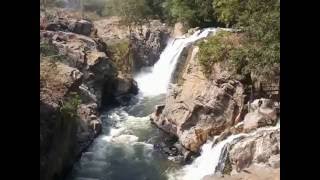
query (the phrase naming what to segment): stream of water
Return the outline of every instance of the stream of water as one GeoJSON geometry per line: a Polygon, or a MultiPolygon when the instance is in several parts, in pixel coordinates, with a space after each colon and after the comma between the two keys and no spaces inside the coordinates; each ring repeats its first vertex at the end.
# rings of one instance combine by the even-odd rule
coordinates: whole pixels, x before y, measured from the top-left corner
{"type": "Polygon", "coordinates": [[[143,71],[136,75],[135,80],[137,81],[139,89],[139,94],[132,100],[131,105],[110,110],[102,114],[103,127],[102,134],[96,138],[87,151],[83,153],[80,160],[75,164],[73,169],[67,179],[70,180],[166,180],[170,178],[168,172],[179,170],[182,166],[167,159],[169,158],[153,149],[153,144],[160,142],[165,136],[161,131],[152,125],[148,117],[154,110],[155,105],[164,103],[167,90],[171,77],[183,48],[196,41],[207,36],[211,33],[215,33],[217,29],[213,28],[206,28],[208,29],[198,30],[192,36],[175,39],[170,39],[160,58],[154,66],[147,71],[143,71]]]}

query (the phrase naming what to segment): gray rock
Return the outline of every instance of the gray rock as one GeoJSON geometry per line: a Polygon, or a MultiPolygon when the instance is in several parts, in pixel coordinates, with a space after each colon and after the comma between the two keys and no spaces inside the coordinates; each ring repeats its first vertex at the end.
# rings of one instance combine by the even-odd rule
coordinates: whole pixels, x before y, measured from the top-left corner
{"type": "Polygon", "coordinates": [[[243,123],[244,121],[244,126],[243,128],[245,132],[249,132],[260,127],[267,126],[271,126],[276,124],[278,118],[277,115],[277,111],[275,106],[274,105],[271,100],[267,99],[257,99],[252,103],[250,104],[251,112],[248,113],[245,117],[243,123]],[[260,101],[260,106],[259,104],[260,101]]]}
{"type": "Polygon", "coordinates": [[[280,166],[280,154],[276,154],[278,155],[272,155],[269,159],[269,163],[272,168],[279,168],[280,166]]]}
{"type": "Polygon", "coordinates": [[[79,20],[81,21],[76,21],[70,22],[70,24],[68,26],[68,30],[75,33],[84,35],[89,36],[91,33],[93,29],[93,24],[91,22],[84,20],[79,20]]]}
{"type": "Polygon", "coordinates": [[[272,130],[265,130],[261,129],[257,130],[257,132],[249,134],[248,136],[240,140],[240,141],[233,145],[229,153],[230,162],[235,170],[239,171],[250,166],[250,165],[254,163],[271,164],[270,162],[275,163],[273,164],[276,168],[276,160],[278,156],[280,152],[279,148],[280,144],[280,128],[272,130]]]}
{"type": "Polygon", "coordinates": [[[181,86],[172,86],[167,95],[165,107],[159,117],[153,117],[153,122],[160,128],[167,132],[178,136],[181,144],[187,149],[194,152],[198,152],[201,145],[211,136],[218,135],[228,128],[233,126],[239,110],[242,105],[243,107],[243,87],[240,82],[220,76],[218,72],[223,72],[225,73],[220,66],[216,65],[216,80],[220,83],[215,83],[215,81],[209,81],[205,78],[196,56],[198,49],[195,47],[191,47],[190,52],[186,58],[188,63],[184,69],[186,69],[193,68],[188,72],[184,70],[182,76],[185,80],[181,86]]]}

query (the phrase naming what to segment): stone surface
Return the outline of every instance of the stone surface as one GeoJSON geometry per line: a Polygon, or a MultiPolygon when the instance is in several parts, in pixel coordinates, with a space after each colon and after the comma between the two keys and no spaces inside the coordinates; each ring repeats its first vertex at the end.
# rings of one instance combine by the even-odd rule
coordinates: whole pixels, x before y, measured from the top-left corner
{"type": "Polygon", "coordinates": [[[229,79],[228,72],[224,71],[217,64],[216,67],[217,71],[214,81],[208,81],[204,76],[198,63],[196,56],[198,48],[192,46],[193,50],[189,51],[186,62],[187,64],[183,70],[182,77],[184,80],[181,86],[171,86],[171,88],[166,99],[166,104],[161,114],[157,117],[153,118],[153,122],[160,128],[169,133],[176,135],[183,146],[190,151],[197,152],[202,144],[211,136],[218,135],[224,131],[225,129],[234,125],[234,121],[239,112],[240,107],[243,106],[243,88],[241,83],[233,80],[229,79]]]}
{"type": "Polygon", "coordinates": [[[243,171],[239,172],[241,173],[237,173],[230,175],[225,175],[221,176],[217,175],[211,176],[207,176],[201,179],[202,180],[280,180],[280,168],[275,169],[273,168],[262,166],[257,165],[253,165],[243,171]]]}
{"type": "Polygon", "coordinates": [[[185,27],[184,27],[183,23],[179,22],[177,23],[175,23],[173,31],[171,36],[175,38],[177,38],[181,37],[187,32],[185,27]]]}
{"type": "Polygon", "coordinates": [[[277,110],[276,107],[272,101],[268,99],[258,99],[256,100],[250,104],[250,111],[245,117],[243,122],[244,124],[243,128],[245,132],[249,132],[263,126],[271,126],[276,124],[278,118],[277,114],[277,110]]]}
{"type": "Polygon", "coordinates": [[[268,164],[269,161],[274,162],[273,166],[276,167],[276,161],[274,155],[279,155],[280,151],[280,130],[278,127],[277,129],[267,130],[260,129],[257,131],[249,135],[248,137],[244,138],[232,146],[231,151],[230,149],[229,155],[230,161],[234,170],[238,172],[245,168],[249,167],[251,164],[256,163],[268,164]]]}
{"type": "MultiPolygon", "coordinates": [[[[97,135],[101,132],[102,126],[98,111],[103,99],[107,105],[111,105],[120,96],[125,96],[132,93],[137,93],[138,89],[133,79],[122,77],[118,77],[118,71],[116,66],[106,55],[106,45],[99,38],[88,36],[93,28],[92,23],[82,20],[78,20],[58,19],[48,27],[51,30],[40,30],[40,42],[46,42],[51,44],[52,48],[58,50],[56,55],[61,57],[58,59],[53,59],[40,54],[40,157],[40,179],[52,180],[62,178],[68,168],[70,168],[82,151],[86,149],[97,135]],[[71,93],[76,93],[78,97],[71,96],[71,93]],[[80,101],[80,104],[73,103],[80,101]],[[69,102],[70,98],[74,98],[69,102]]],[[[130,97],[125,98],[121,98],[121,102],[129,101],[130,97]]]]}
{"type": "MultiPolygon", "coordinates": [[[[152,66],[159,58],[162,51],[165,47],[170,34],[170,28],[166,25],[157,20],[153,20],[148,23],[143,25],[140,27],[133,27],[132,31],[133,31],[131,38],[132,43],[131,47],[131,51],[133,60],[133,65],[134,71],[139,71],[142,67],[147,66],[152,66]]],[[[97,32],[98,36],[103,38],[108,44],[112,44],[123,41],[128,41],[130,37],[128,28],[120,23],[120,19],[117,17],[112,17],[101,20],[95,21],[94,24],[98,31],[97,32]]]]}

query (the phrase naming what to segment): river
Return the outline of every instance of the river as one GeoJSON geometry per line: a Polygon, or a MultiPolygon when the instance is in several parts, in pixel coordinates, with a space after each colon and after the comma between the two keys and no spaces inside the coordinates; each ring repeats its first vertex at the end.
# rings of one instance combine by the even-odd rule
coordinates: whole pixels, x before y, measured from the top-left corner
{"type": "Polygon", "coordinates": [[[183,48],[200,39],[206,37],[211,33],[215,33],[217,29],[213,28],[206,28],[208,29],[199,30],[189,37],[184,37],[177,39],[170,39],[156,64],[152,67],[144,70],[135,76],[139,89],[139,94],[131,100],[130,106],[118,107],[104,112],[101,116],[103,124],[102,133],[96,138],[87,151],[83,153],[80,159],[74,166],[70,174],[68,175],[67,180],[165,180],[169,178],[167,173],[181,169],[181,165],[172,161],[165,155],[159,152],[153,148],[153,144],[161,142],[166,136],[163,132],[151,124],[148,116],[153,112],[156,105],[164,103],[167,90],[170,83],[171,77],[183,48]]]}

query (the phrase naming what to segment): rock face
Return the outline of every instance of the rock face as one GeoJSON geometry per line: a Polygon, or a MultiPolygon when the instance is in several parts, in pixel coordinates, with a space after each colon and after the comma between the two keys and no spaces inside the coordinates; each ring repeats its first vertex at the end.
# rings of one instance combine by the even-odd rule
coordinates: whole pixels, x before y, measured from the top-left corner
{"type": "Polygon", "coordinates": [[[152,66],[159,58],[162,51],[165,47],[168,39],[170,35],[170,28],[166,25],[157,20],[153,20],[148,23],[143,25],[140,27],[134,27],[132,30],[133,32],[130,38],[128,27],[121,25],[119,17],[112,17],[107,19],[96,21],[94,23],[96,28],[98,29],[97,34],[102,38],[109,44],[112,44],[121,41],[127,41],[131,38],[132,44],[132,49],[133,67],[134,71],[138,71],[145,66],[152,66]]]}
{"type": "Polygon", "coordinates": [[[131,95],[138,92],[137,83],[132,79],[118,76],[117,68],[111,60],[106,55],[106,45],[98,38],[94,36],[84,36],[90,34],[93,27],[91,23],[81,20],[80,21],[72,20],[60,19],[61,23],[59,24],[47,26],[47,30],[40,30],[40,42],[47,42],[51,47],[57,51],[58,59],[52,59],[40,55],[41,60],[40,63],[40,132],[40,178],[46,180],[61,179],[77,158],[101,131],[101,122],[98,109],[100,108],[102,103],[109,106],[113,103],[123,103],[130,99],[131,95]]]}
{"type": "Polygon", "coordinates": [[[276,108],[274,104],[271,100],[267,99],[258,99],[254,101],[254,102],[250,104],[250,111],[245,117],[243,122],[244,124],[244,132],[249,132],[256,129],[260,127],[271,125],[275,125],[277,121],[277,112],[276,108]]]}
{"type": "Polygon", "coordinates": [[[202,180],[280,180],[280,168],[276,168],[276,169],[268,167],[256,165],[253,165],[248,168],[246,168],[246,170],[236,174],[230,175],[219,176],[217,175],[207,176],[201,179],[202,180]]]}
{"type": "Polygon", "coordinates": [[[171,36],[175,38],[181,37],[182,36],[187,32],[185,27],[184,26],[181,22],[177,22],[179,23],[175,23],[173,31],[171,36]]]}
{"type": "Polygon", "coordinates": [[[278,168],[280,164],[280,129],[275,130],[259,130],[252,135],[241,140],[232,146],[231,151],[230,149],[229,156],[230,162],[234,170],[238,172],[248,167],[253,164],[258,164],[260,163],[274,168],[278,168]]]}
{"type": "Polygon", "coordinates": [[[230,79],[230,74],[226,71],[223,70],[219,64],[215,65],[216,72],[214,80],[208,80],[204,77],[195,55],[198,51],[198,47],[192,47],[192,50],[188,54],[186,62],[187,64],[182,73],[182,86],[173,85],[167,97],[165,106],[161,114],[157,116],[153,115],[152,120],[157,126],[167,132],[178,136],[181,143],[186,149],[195,152],[197,152],[202,144],[211,136],[218,135],[223,132],[226,128],[233,126],[235,123],[235,119],[240,112],[240,110],[243,105],[243,87],[240,82],[230,79]]]}
{"type": "Polygon", "coordinates": [[[94,31],[94,28],[92,23],[86,20],[70,20],[63,18],[56,18],[58,19],[54,19],[53,21],[48,23],[46,27],[43,28],[43,29],[51,31],[67,31],[83,35],[88,36],[94,31]]]}

